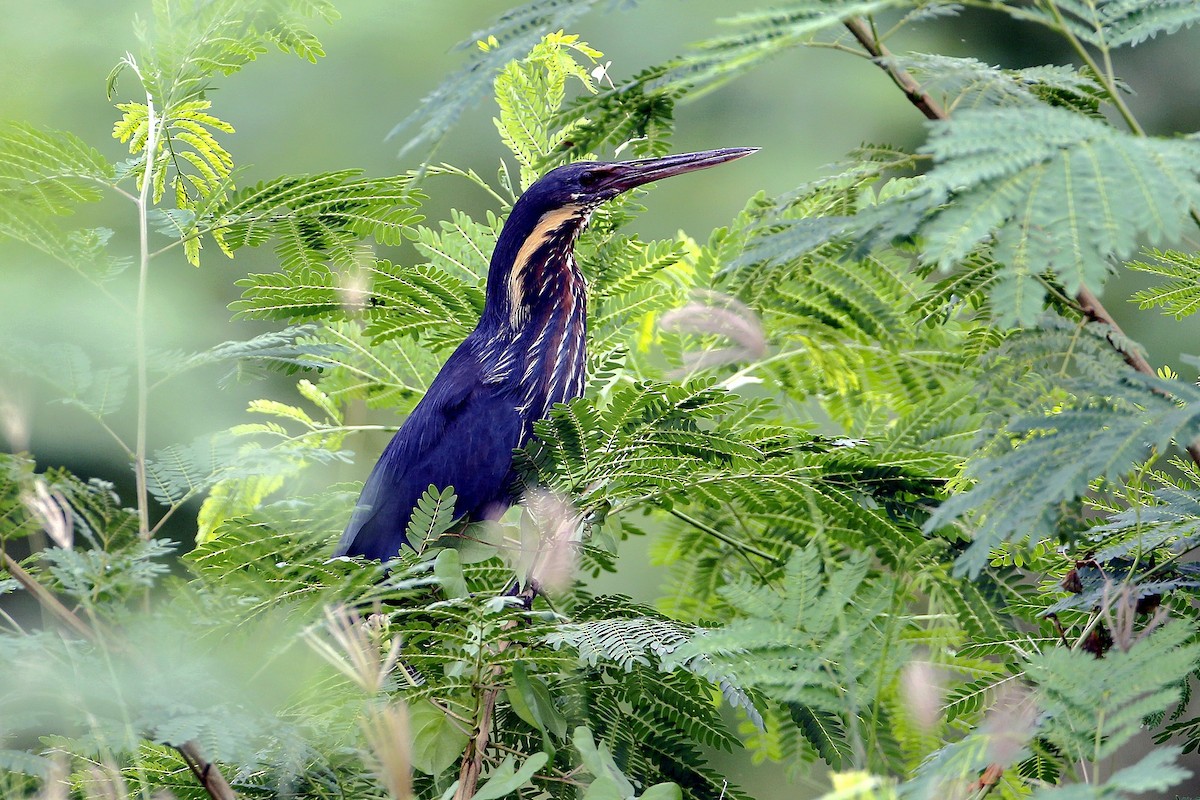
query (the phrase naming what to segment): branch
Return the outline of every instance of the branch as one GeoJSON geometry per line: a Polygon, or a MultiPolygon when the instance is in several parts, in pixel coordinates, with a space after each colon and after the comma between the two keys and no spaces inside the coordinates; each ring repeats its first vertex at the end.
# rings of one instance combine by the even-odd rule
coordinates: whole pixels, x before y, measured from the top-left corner
{"type": "MultiPolygon", "coordinates": [[[[135,351],[137,386],[136,431],[134,463],[139,534],[144,541],[151,538],[146,466],[146,448],[149,386],[146,338],[146,309],[150,258],[148,209],[154,200],[153,186],[156,179],[154,169],[159,133],[154,98],[148,90],[146,95],[147,117],[147,134],[143,149],[145,160],[140,191],[135,200],[138,215],[139,237],[139,261],[135,321],[135,351]]],[[[124,61],[144,84],[144,78],[132,54],[127,53],[124,61]]]]}
{"type": "Polygon", "coordinates": [[[673,508],[669,508],[669,513],[684,522],[730,546],[744,554],[749,553],[764,559],[777,566],[782,566],[783,562],[780,558],[722,532],[714,527],[673,508]]]}
{"type": "Polygon", "coordinates": [[[453,800],[470,800],[475,794],[482,769],[483,756],[489,744],[492,720],[499,692],[498,686],[485,690],[482,701],[483,707],[474,737],[469,741],[463,756],[457,788],[453,800]]]}
{"type": "Polygon", "coordinates": [[[236,794],[220,772],[216,765],[206,760],[198,745],[195,741],[189,741],[175,748],[184,759],[193,774],[204,789],[213,800],[237,800],[236,794]]]}
{"type": "Polygon", "coordinates": [[[896,64],[891,53],[882,42],[877,40],[869,24],[860,17],[853,17],[845,21],[845,25],[872,58],[873,62],[887,73],[892,80],[905,94],[912,104],[918,108],[929,120],[946,120],[950,117],[941,107],[919,84],[908,72],[896,64]]]}
{"type": "MultiPolygon", "coordinates": [[[[950,116],[931,95],[905,70],[896,63],[890,51],[875,37],[869,24],[860,17],[853,17],[845,21],[845,26],[872,58],[873,62],[888,74],[891,79],[905,94],[913,105],[932,121],[946,121],[950,116]]],[[[1119,352],[1127,364],[1138,372],[1151,376],[1156,375],[1153,367],[1139,351],[1119,346],[1114,339],[1126,339],[1125,334],[1098,298],[1087,287],[1080,287],[1075,299],[1080,311],[1088,320],[1101,323],[1109,327],[1115,336],[1107,338],[1111,346],[1119,352]]],[[[1185,449],[1193,461],[1200,466],[1200,441],[1189,444],[1185,449]]],[[[1136,132],[1142,131],[1135,121],[1130,127],[1136,132]]]]}
{"type": "Polygon", "coordinates": [[[6,553],[0,553],[0,558],[6,571],[30,594],[46,612],[89,641],[97,641],[97,634],[93,629],[60,601],[47,589],[43,586],[14,559],[6,553]]]}
{"type": "MultiPolygon", "coordinates": [[[[468,743],[463,755],[457,787],[453,800],[470,800],[476,793],[483,763],[484,755],[489,745],[495,708],[500,690],[500,686],[491,686],[485,690],[482,699],[482,708],[474,735],[468,743]]],[[[522,598],[527,609],[531,608],[537,589],[532,584],[518,593],[519,583],[509,593],[522,598]]],[[[505,650],[511,643],[507,640],[500,640],[496,646],[497,652],[505,650]]],[[[505,624],[505,628],[510,629],[516,625],[518,621],[514,620],[505,624]]],[[[492,674],[497,675],[502,671],[498,665],[492,669],[492,674]]]]}

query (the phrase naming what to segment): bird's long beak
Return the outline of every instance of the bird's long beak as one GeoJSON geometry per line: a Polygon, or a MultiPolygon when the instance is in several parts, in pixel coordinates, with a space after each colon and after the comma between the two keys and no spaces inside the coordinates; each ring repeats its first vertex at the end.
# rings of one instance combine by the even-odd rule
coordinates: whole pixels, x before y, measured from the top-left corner
{"type": "Polygon", "coordinates": [[[619,193],[660,179],[710,167],[746,156],[757,151],[756,147],[718,149],[674,155],[665,157],[612,163],[610,174],[603,179],[605,188],[614,190],[619,193]]]}

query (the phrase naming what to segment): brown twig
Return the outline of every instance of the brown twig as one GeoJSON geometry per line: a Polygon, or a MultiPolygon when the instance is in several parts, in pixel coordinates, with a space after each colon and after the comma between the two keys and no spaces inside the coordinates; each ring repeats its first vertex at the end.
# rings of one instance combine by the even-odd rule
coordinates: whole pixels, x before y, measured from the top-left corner
{"type": "MultiPolygon", "coordinates": [[[[38,603],[48,613],[63,623],[74,632],[91,642],[98,642],[111,637],[104,637],[94,628],[69,609],[7,553],[0,551],[0,561],[6,570],[38,603]]],[[[206,760],[196,742],[190,741],[176,747],[192,772],[213,800],[238,800],[236,795],[215,764],[206,760]]]]}
{"type": "Polygon", "coordinates": [[[6,553],[0,553],[5,570],[33,597],[44,610],[78,634],[92,642],[98,638],[95,630],[68,608],[43,586],[14,559],[6,553]]]}
{"type": "Polygon", "coordinates": [[[498,686],[485,690],[482,700],[483,709],[473,738],[469,741],[462,760],[457,790],[453,800],[469,800],[475,794],[482,769],[484,754],[489,744],[493,716],[499,692],[498,686]]]}
{"type": "MultiPolygon", "coordinates": [[[[931,121],[947,121],[950,114],[905,70],[896,62],[891,53],[876,37],[870,25],[860,17],[852,17],[844,22],[845,26],[871,57],[873,62],[882,69],[905,94],[909,101],[931,121]]],[[[1130,367],[1143,374],[1153,376],[1156,372],[1139,350],[1125,347],[1116,340],[1128,338],[1098,298],[1087,287],[1081,287],[1075,297],[1078,309],[1086,319],[1109,326],[1113,335],[1107,339],[1130,367]]],[[[1200,466],[1200,442],[1192,442],[1185,447],[1187,453],[1196,464],[1200,466]]]]}
{"type": "Polygon", "coordinates": [[[889,50],[877,40],[869,24],[860,17],[852,17],[843,23],[869,54],[876,65],[885,71],[896,85],[901,89],[912,104],[920,110],[929,120],[947,120],[949,116],[935,99],[930,96],[908,72],[895,63],[889,50]]]}
{"type": "MultiPolygon", "coordinates": [[[[500,690],[497,685],[485,689],[481,701],[482,708],[473,737],[469,740],[462,759],[458,784],[453,800],[470,800],[476,792],[483,765],[484,755],[489,746],[495,708],[500,690]]],[[[532,584],[516,595],[524,600],[526,609],[530,608],[536,593],[536,588],[532,584]]],[[[496,646],[497,652],[505,650],[511,643],[507,640],[502,640],[496,646]]],[[[506,630],[516,626],[518,621],[514,620],[505,624],[506,630]]],[[[493,676],[500,673],[500,666],[492,669],[493,676]]]]}
{"type": "Polygon", "coordinates": [[[206,759],[195,741],[189,741],[175,748],[180,754],[197,780],[213,800],[237,800],[236,794],[220,772],[216,765],[206,759]]]}

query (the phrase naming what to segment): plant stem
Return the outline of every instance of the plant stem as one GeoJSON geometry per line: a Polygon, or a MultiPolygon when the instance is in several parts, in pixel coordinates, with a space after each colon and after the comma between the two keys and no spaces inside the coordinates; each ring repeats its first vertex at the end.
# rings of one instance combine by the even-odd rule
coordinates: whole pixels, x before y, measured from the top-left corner
{"type": "Polygon", "coordinates": [[[151,537],[149,514],[146,467],[148,403],[148,386],[146,340],[146,306],[150,257],[149,248],[148,207],[153,195],[154,174],[153,170],[158,134],[154,101],[151,95],[147,93],[147,135],[145,147],[145,165],[140,193],[137,200],[139,231],[139,270],[137,299],[135,313],[135,341],[137,384],[137,413],[134,464],[140,537],[147,540],[151,537]]]}
{"type": "Polygon", "coordinates": [[[684,522],[730,546],[740,551],[758,556],[776,565],[781,563],[781,559],[762,550],[726,534],[716,528],[671,507],[669,513],[684,522]]]}
{"type": "Polygon", "coordinates": [[[0,552],[0,561],[6,570],[38,603],[45,611],[65,624],[71,629],[88,640],[96,640],[96,631],[69,609],[12,558],[6,553],[0,552]]]}
{"type": "Polygon", "coordinates": [[[180,754],[195,777],[213,800],[237,800],[237,796],[223,776],[213,763],[207,760],[195,741],[189,741],[175,748],[180,754]]]}
{"type": "Polygon", "coordinates": [[[891,53],[873,34],[871,25],[860,17],[852,17],[844,23],[850,32],[866,50],[876,64],[887,73],[892,80],[905,94],[909,101],[930,120],[947,120],[949,116],[935,99],[920,87],[919,83],[905,70],[896,64],[891,53]]]}
{"type": "MultiPolygon", "coordinates": [[[[862,18],[854,17],[845,21],[845,25],[881,69],[885,71],[896,85],[904,91],[910,102],[931,121],[946,121],[950,116],[917,82],[910,74],[896,63],[887,48],[874,37],[870,27],[862,18]]],[[[1085,318],[1108,326],[1113,334],[1108,340],[1130,367],[1145,375],[1154,376],[1155,370],[1137,349],[1121,347],[1113,338],[1125,339],[1125,334],[1098,298],[1087,287],[1081,287],[1076,294],[1076,301],[1085,318]]],[[[1145,132],[1129,112],[1107,76],[1100,72],[1093,59],[1068,29],[1061,23],[1066,34],[1105,85],[1105,89],[1135,134],[1145,136],[1145,132]]],[[[1200,466],[1200,441],[1188,444],[1185,448],[1192,460],[1200,466]]],[[[1050,2],[1051,11],[1061,22],[1061,15],[1054,4],[1050,2]]],[[[1200,225],[1200,217],[1193,210],[1193,216],[1200,225]]]]}
{"type": "Polygon", "coordinates": [[[1116,109],[1132,132],[1139,136],[1146,136],[1145,131],[1125,103],[1113,80],[1111,72],[1111,60],[1107,50],[1103,51],[1107,69],[1102,69],[1091,54],[1071,30],[1054,0],[1046,0],[1045,5],[1058,25],[1058,31],[1065,37],[1072,48],[1094,74],[1116,109]]]}
{"type": "Polygon", "coordinates": [[[462,760],[457,788],[453,800],[470,800],[476,792],[482,769],[483,756],[489,743],[493,715],[499,692],[499,688],[489,688],[484,693],[482,700],[482,709],[474,737],[469,741],[462,760]]]}
{"type": "MultiPolygon", "coordinates": [[[[482,770],[484,755],[489,746],[495,708],[501,688],[496,684],[485,689],[480,702],[480,711],[473,737],[469,740],[461,761],[459,780],[454,796],[454,800],[469,800],[475,795],[482,770]]],[[[523,599],[527,610],[531,608],[536,592],[535,587],[529,586],[516,595],[523,599]]],[[[502,652],[510,646],[511,642],[505,639],[498,642],[496,646],[496,652],[502,652]]],[[[492,677],[501,674],[501,666],[495,666],[491,668],[492,677]]],[[[517,621],[513,620],[504,624],[505,629],[516,627],[517,621]]]]}

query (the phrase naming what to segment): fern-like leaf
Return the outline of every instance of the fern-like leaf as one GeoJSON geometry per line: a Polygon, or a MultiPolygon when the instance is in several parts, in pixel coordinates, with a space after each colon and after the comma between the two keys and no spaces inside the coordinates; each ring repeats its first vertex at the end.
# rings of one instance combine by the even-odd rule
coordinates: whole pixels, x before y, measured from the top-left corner
{"type": "Polygon", "coordinates": [[[1101,660],[1084,651],[1055,648],[1034,657],[1026,666],[1026,674],[1040,690],[1048,720],[1042,733],[1065,754],[1068,760],[1106,758],[1126,743],[1141,730],[1144,716],[1169,706],[1179,696],[1177,685],[1193,668],[1200,655],[1200,645],[1194,641],[1194,632],[1187,623],[1178,622],[1151,633],[1125,651],[1112,650],[1101,660]]]}
{"type": "Polygon", "coordinates": [[[540,40],[546,31],[565,30],[596,4],[597,0],[533,0],[505,12],[462,41],[456,48],[471,52],[470,63],[451,74],[421,100],[417,109],[394,127],[389,134],[391,138],[408,129],[416,127],[418,132],[402,148],[401,153],[419,145],[439,142],[450,130],[465,110],[475,103],[491,88],[494,78],[508,64],[525,56],[540,40]],[[486,47],[478,47],[479,42],[487,43],[486,47]]]}
{"type": "Polygon", "coordinates": [[[1148,447],[1162,449],[1174,438],[1188,444],[1195,436],[1200,419],[1200,391],[1189,385],[1125,371],[1114,384],[1104,387],[1105,396],[1052,414],[1023,417],[1008,424],[1007,432],[1021,443],[1004,453],[979,459],[969,466],[968,475],[977,481],[970,490],[954,496],[941,505],[925,527],[931,531],[966,514],[988,511],[974,530],[974,541],[958,561],[957,570],[975,576],[987,562],[989,550],[1001,543],[1048,536],[1058,516],[1058,504],[1081,496],[1097,476],[1115,479],[1148,457],[1148,447]]]}
{"type": "Polygon", "coordinates": [[[1004,267],[997,275],[991,299],[996,316],[1004,323],[1029,323],[1040,313],[1044,293],[1036,277],[1049,270],[1071,295],[1084,286],[1098,291],[1107,276],[1108,259],[1129,257],[1140,233],[1157,240],[1178,238],[1200,196],[1200,143],[1190,139],[1156,139],[1122,133],[1104,122],[1059,108],[1045,107],[966,110],[933,128],[925,151],[933,155],[937,165],[914,190],[859,217],[874,240],[921,233],[925,259],[943,269],[956,267],[979,245],[994,236],[993,257],[1004,267]]]}
{"type": "Polygon", "coordinates": [[[815,34],[850,18],[875,13],[889,8],[909,4],[898,0],[801,0],[777,8],[747,12],[721,20],[736,31],[700,43],[689,53],[671,65],[664,82],[670,87],[688,87],[688,98],[694,98],[745,72],[771,57],[809,41],[815,34]]]}
{"type": "Polygon", "coordinates": [[[418,500],[417,506],[413,508],[406,532],[408,542],[420,549],[423,543],[435,540],[455,524],[454,506],[456,498],[452,486],[440,490],[431,484],[418,500]]]}
{"type": "Polygon", "coordinates": [[[1133,270],[1147,273],[1169,279],[1166,283],[1134,293],[1133,298],[1142,309],[1162,306],[1163,312],[1181,319],[1200,310],[1200,258],[1196,254],[1170,250],[1152,250],[1147,254],[1154,260],[1129,262],[1125,265],[1133,270]]]}

